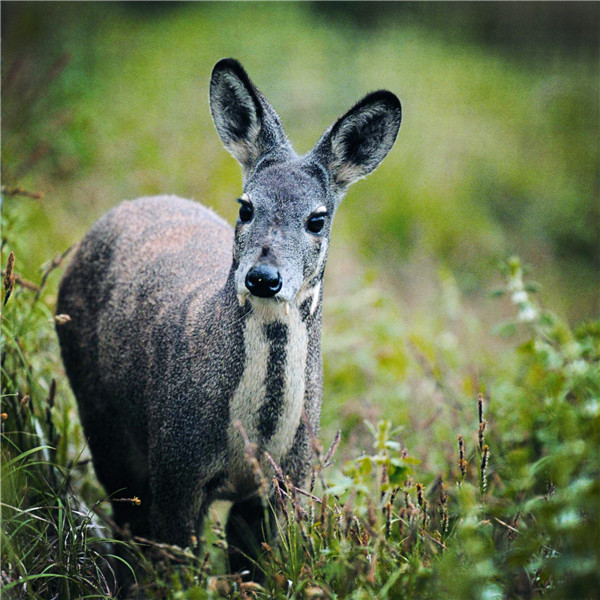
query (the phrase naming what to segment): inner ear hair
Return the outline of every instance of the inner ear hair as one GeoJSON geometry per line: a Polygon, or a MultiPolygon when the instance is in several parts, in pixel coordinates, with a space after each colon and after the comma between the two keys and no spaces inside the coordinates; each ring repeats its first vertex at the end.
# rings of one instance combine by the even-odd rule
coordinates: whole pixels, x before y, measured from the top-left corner
{"type": "Polygon", "coordinates": [[[360,101],[335,123],[329,132],[330,154],[328,167],[334,182],[342,189],[373,171],[385,157],[394,144],[401,122],[401,105],[397,97],[389,91],[381,90],[368,95],[360,101]]]}
{"type": "Polygon", "coordinates": [[[276,112],[252,82],[241,64],[234,59],[223,59],[216,64],[213,70],[210,87],[210,104],[212,117],[218,132],[225,147],[244,168],[244,177],[251,173],[263,158],[278,160],[293,154],[293,150],[284,132],[276,112]]]}
{"type": "Polygon", "coordinates": [[[211,113],[218,133],[227,150],[245,167],[249,167],[256,163],[260,152],[258,140],[261,127],[262,109],[254,88],[243,68],[238,62],[232,59],[225,59],[216,64],[211,78],[210,91],[210,101],[211,113]]]}

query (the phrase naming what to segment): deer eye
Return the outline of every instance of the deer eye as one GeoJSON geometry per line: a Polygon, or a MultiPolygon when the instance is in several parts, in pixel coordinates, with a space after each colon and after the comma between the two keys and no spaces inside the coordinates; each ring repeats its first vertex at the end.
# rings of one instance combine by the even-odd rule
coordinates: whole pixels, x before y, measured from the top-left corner
{"type": "Polygon", "coordinates": [[[310,216],[307,222],[306,226],[308,230],[312,233],[318,233],[324,228],[325,218],[327,213],[323,212],[317,212],[310,216]]]}
{"type": "Polygon", "coordinates": [[[243,200],[239,200],[241,205],[239,211],[239,215],[240,221],[246,223],[252,220],[254,213],[253,207],[251,203],[243,200]]]}

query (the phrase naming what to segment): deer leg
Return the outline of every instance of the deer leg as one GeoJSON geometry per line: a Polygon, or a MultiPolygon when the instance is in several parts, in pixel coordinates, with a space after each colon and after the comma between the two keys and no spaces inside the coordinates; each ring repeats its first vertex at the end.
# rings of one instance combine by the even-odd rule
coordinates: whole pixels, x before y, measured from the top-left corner
{"type": "Polygon", "coordinates": [[[258,565],[258,560],[262,551],[262,542],[270,542],[276,530],[276,521],[277,517],[273,509],[274,498],[264,506],[260,496],[255,496],[250,499],[234,503],[230,511],[226,526],[226,534],[229,550],[228,549],[230,568],[231,572],[238,573],[249,571],[249,579],[256,581],[263,578],[262,573],[258,565]]]}

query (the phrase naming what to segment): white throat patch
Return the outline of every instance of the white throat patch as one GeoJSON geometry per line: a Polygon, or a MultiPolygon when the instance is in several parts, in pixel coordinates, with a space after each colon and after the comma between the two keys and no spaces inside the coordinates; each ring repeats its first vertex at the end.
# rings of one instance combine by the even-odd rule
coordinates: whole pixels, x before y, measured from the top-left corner
{"type": "Polygon", "coordinates": [[[297,304],[289,305],[289,315],[283,303],[251,300],[252,312],[247,315],[244,324],[245,363],[243,373],[230,405],[230,417],[227,442],[229,461],[224,491],[232,494],[248,492],[252,489],[255,479],[245,453],[243,438],[235,423],[240,421],[250,442],[256,445],[256,456],[269,481],[271,468],[264,457],[264,451],[268,451],[277,463],[281,462],[291,447],[300,422],[304,400],[308,336],[306,325],[302,321],[297,304]],[[260,412],[266,400],[271,344],[265,332],[265,326],[276,321],[286,326],[287,336],[285,347],[285,361],[283,365],[283,396],[282,407],[271,436],[265,443],[259,431],[260,412]]]}

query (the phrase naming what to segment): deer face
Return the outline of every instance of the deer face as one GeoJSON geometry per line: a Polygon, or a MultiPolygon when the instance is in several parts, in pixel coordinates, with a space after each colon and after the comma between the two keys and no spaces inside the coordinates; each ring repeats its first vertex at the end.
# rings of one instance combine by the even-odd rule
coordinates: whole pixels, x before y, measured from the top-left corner
{"type": "Polygon", "coordinates": [[[348,186],[377,167],[393,146],[401,121],[400,103],[392,93],[385,91],[374,92],[364,98],[327,130],[311,152],[301,158],[295,153],[274,110],[252,83],[239,63],[231,59],[224,59],[215,66],[211,80],[210,96],[211,112],[218,132],[225,146],[243,167],[244,182],[233,252],[236,292],[242,303],[248,296],[252,299],[270,299],[288,304],[303,301],[308,293],[313,294],[316,304],[324,270],[333,215],[348,186]]]}

